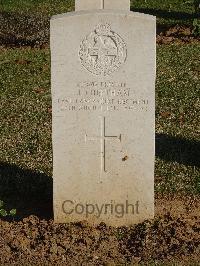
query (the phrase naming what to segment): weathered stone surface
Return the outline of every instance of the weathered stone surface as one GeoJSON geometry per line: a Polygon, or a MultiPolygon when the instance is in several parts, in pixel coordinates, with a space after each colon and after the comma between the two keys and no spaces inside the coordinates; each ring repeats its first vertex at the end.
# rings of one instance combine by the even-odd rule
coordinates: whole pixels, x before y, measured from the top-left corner
{"type": "Polygon", "coordinates": [[[116,10],[114,9],[121,10],[130,10],[130,0],[76,0],[75,3],[75,10],[78,11],[83,10],[100,9],[111,9],[116,10]]]}
{"type": "Polygon", "coordinates": [[[103,221],[111,225],[127,225],[140,222],[145,219],[152,218],[154,214],[154,128],[155,98],[154,94],[155,86],[155,18],[151,16],[132,12],[104,10],[102,11],[89,11],[60,15],[53,17],[51,23],[52,92],[53,104],[53,141],[54,213],[56,222],[65,222],[85,220],[95,224],[103,221]]]}
{"type": "Polygon", "coordinates": [[[125,10],[129,11],[130,9],[130,0],[104,0],[104,9],[110,9],[125,10]]]}
{"type": "Polygon", "coordinates": [[[85,10],[98,9],[102,9],[103,6],[102,1],[103,0],[76,0],[75,3],[75,10],[78,11],[85,10]]]}

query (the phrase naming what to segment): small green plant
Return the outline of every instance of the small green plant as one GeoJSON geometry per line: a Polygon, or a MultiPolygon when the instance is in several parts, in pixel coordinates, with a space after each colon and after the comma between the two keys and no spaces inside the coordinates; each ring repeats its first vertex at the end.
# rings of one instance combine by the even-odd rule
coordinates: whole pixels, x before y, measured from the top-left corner
{"type": "Polygon", "coordinates": [[[196,18],[194,18],[193,23],[193,32],[194,36],[200,36],[200,0],[194,0],[194,6],[195,10],[196,18]]]}
{"type": "Polygon", "coordinates": [[[200,0],[194,0],[195,13],[196,12],[198,14],[200,10],[200,0]]]}
{"type": "Polygon", "coordinates": [[[197,18],[193,20],[193,34],[196,36],[200,36],[200,19],[197,19],[197,18]]]}
{"type": "Polygon", "coordinates": [[[5,210],[4,206],[4,202],[0,200],[0,216],[4,217],[9,216],[15,216],[16,214],[16,209],[12,209],[8,212],[9,211],[5,210]]]}

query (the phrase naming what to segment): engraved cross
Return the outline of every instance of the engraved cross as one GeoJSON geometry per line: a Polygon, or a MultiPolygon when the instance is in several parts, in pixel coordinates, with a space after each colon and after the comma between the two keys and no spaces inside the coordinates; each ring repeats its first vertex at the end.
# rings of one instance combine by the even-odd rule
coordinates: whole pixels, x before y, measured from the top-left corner
{"type": "Polygon", "coordinates": [[[101,144],[101,172],[107,172],[106,163],[106,143],[107,139],[112,140],[119,140],[121,143],[121,134],[118,136],[110,136],[106,134],[106,117],[100,117],[101,128],[101,132],[100,136],[93,136],[89,137],[86,133],[85,137],[85,141],[95,141],[100,140],[101,144]]]}
{"type": "Polygon", "coordinates": [[[89,49],[89,52],[90,56],[96,58],[96,61],[100,60],[101,61],[107,60],[105,59],[111,57],[112,58],[117,56],[117,48],[116,46],[110,38],[105,36],[96,36],[94,41],[94,45],[93,47],[89,49]]]}

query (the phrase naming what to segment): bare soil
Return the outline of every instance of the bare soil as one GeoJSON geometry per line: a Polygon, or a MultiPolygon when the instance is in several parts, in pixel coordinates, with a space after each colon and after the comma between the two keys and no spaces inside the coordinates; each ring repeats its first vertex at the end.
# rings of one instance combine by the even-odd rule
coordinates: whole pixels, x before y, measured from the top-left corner
{"type": "Polygon", "coordinates": [[[156,198],[156,216],[154,220],[145,222],[141,224],[129,227],[114,228],[101,224],[95,227],[90,226],[85,222],[73,224],[54,224],[53,220],[45,220],[41,219],[36,216],[30,216],[18,222],[0,220],[0,265],[104,265],[129,264],[134,265],[141,264],[146,265],[151,262],[161,262],[166,264],[174,262],[179,263],[176,265],[200,265],[200,199],[198,198],[165,198],[156,198]]]}
{"type": "Polygon", "coordinates": [[[200,36],[195,36],[193,32],[193,29],[187,26],[183,26],[175,25],[177,26],[169,27],[158,27],[157,30],[157,43],[160,44],[181,43],[183,44],[186,43],[199,42],[200,40],[200,36]]]}

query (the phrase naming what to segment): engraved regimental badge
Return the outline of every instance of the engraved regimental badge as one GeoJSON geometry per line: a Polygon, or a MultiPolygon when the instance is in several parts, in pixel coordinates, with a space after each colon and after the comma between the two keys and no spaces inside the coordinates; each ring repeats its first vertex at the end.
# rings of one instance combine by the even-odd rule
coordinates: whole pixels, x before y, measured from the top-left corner
{"type": "Polygon", "coordinates": [[[79,55],[81,63],[88,71],[96,75],[101,75],[105,76],[110,74],[120,68],[121,65],[125,62],[127,55],[127,50],[126,45],[122,38],[112,30],[110,24],[104,23],[106,24],[101,24],[97,25],[93,32],[86,36],[82,42],[80,48],[79,55]]]}

